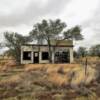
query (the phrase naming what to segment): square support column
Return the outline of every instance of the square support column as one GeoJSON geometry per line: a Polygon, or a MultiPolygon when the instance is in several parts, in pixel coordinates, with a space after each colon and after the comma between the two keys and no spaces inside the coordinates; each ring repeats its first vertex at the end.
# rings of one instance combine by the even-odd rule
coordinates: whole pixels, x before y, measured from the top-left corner
{"type": "Polygon", "coordinates": [[[23,64],[23,51],[21,49],[21,59],[20,57],[21,61],[21,64],[23,64]]]}
{"type": "Polygon", "coordinates": [[[41,63],[42,54],[43,53],[39,52],[39,63],[41,63]]]}
{"type": "Polygon", "coordinates": [[[70,63],[73,63],[74,60],[73,55],[73,48],[70,48],[70,63]]]}
{"type": "Polygon", "coordinates": [[[54,60],[55,62],[54,57],[55,53],[53,51],[52,53],[52,63],[55,63],[54,60]]]}
{"type": "Polygon", "coordinates": [[[32,50],[31,55],[31,62],[34,63],[34,53],[33,55],[34,52],[32,50]]]}

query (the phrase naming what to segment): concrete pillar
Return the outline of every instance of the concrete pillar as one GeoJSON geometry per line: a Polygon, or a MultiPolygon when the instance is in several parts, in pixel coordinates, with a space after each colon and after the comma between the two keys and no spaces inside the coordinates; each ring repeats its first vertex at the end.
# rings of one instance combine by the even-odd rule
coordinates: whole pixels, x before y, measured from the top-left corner
{"type": "Polygon", "coordinates": [[[74,60],[73,55],[73,48],[70,48],[70,63],[73,63],[74,60]]]}
{"type": "Polygon", "coordinates": [[[31,62],[34,63],[34,52],[31,52],[31,62]]]}
{"type": "Polygon", "coordinates": [[[39,63],[41,63],[42,54],[43,53],[39,52],[39,63]]]}
{"type": "Polygon", "coordinates": [[[23,64],[23,51],[21,49],[21,59],[20,57],[21,61],[21,64],[23,64]]]}
{"type": "Polygon", "coordinates": [[[52,63],[56,63],[54,61],[54,57],[55,53],[53,51],[52,54],[52,63]]]}

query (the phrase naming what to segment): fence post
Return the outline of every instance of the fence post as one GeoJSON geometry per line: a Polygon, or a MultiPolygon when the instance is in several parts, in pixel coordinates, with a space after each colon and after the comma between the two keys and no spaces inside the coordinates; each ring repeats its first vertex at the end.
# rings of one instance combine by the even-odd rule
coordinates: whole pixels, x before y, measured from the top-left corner
{"type": "Polygon", "coordinates": [[[86,57],[85,64],[85,81],[87,77],[87,69],[88,63],[88,59],[86,57]]]}

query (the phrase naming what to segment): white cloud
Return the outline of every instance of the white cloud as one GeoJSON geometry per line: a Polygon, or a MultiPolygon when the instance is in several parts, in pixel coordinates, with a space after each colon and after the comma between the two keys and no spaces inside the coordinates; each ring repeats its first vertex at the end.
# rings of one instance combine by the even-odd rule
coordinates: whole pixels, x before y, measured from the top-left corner
{"type": "Polygon", "coordinates": [[[63,12],[61,16],[62,17],[68,22],[68,24],[72,25],[70,26],[80,24],[85,21],[90,19],[93,15],[95,11],[98,6],[98,4],[99,0],[72,0],[74,1],[70,2],[68,6],[66,6],[66,8],[63,12]]]}

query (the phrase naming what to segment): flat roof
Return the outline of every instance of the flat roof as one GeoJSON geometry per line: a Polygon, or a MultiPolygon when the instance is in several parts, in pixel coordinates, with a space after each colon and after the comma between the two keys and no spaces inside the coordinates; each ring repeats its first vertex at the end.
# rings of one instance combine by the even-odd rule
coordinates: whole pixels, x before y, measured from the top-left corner
{"type": "MultiPolygon", "coordinates": [[[[75,47],[72,45],[50,45],[53,47],[75,47]]],[[[31,44],[24,44],[21,46],[49,46],[47,45],[43,45],[31,44]]]]}
{"type": "MultiPolygon", "coordinates": [[[[73,41],[71,40],[51,40],[50,42],[51,46],[60,47],[73,47],[73,41]]],[[[46,44],[39,44],[41,45],[37,44],[22,44],[25,46],[49,46],[46,44]]]]}

